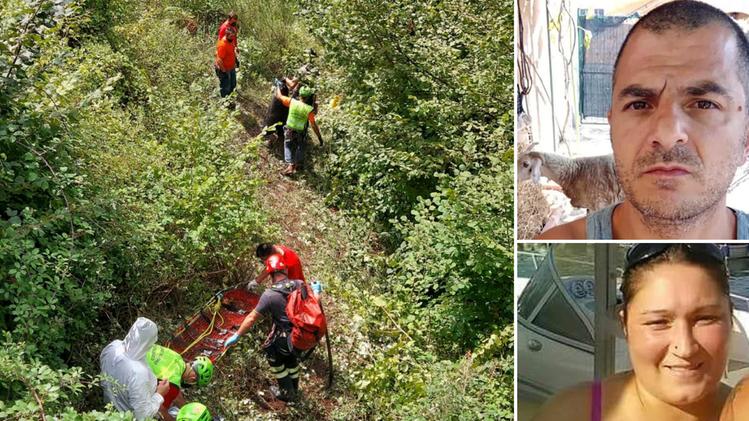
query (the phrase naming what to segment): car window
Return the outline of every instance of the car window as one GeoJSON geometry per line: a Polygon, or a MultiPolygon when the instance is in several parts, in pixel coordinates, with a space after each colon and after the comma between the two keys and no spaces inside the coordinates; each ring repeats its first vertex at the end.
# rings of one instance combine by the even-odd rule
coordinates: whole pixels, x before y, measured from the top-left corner
{"type": "Polygon", "coordinates": [[[518,262],[517,267],[517,277],[522,278],[530,278],[539,267],[545,256],[545,249],[539,249],[535,250],[530,250],[526,251],[522,250],[518,250],[517,257],[518,262]]]}
{"type": "Polygon", "coordinates": [[[518,301],[518,316],[528,319],[540,301],[546,294],[551,286],[553,286],[551,269],[548,260],[550,256],[548,254],[536,272],[533,275],[518,301]]]}
{"type": "Polygon", "coordinates": [[[555,244],[553,249],[554,263],[557,273],[561,278],[570,277],[581,277],[592,278],[594,275],[594,244],[570,243],[572,244],[555,244]]]}
{"type": "Polygon", "coordinates": [[[568,294],[580,309],[590,322],[591,326],[593,324],[595,317],[595,307],[594,284],[594,280],[589,278],[579,277],[563,279],[561,281],[567,291],[568,294]]]}
{"type": "Polygon", "coordinates": [[[572,308],[559,289],[555,287],[552,296],[548,299],[532,322],[535,325],[543,329],[574,340],[591,345],[593,345],[593,338],[588,330],[582,320],[572,308]]]}
{"type": "Polygon", "coordinates": [[[742,311],[749,312],[749,299],[742,295],[731,294],[730,298],[733,305],[733,311],[742,311]]]}

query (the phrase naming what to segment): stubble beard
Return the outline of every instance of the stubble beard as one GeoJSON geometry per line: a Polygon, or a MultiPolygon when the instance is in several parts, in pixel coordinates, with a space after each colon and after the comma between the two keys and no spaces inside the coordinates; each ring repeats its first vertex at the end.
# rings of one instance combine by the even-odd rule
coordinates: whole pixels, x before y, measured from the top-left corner
{"type": "MultiPolygon", "coordinates": [[[[622,162],[615,157],[615,164],[617,176],[627,199],[640,214],[642,223],[655,233],[667,237],[686,231],[695,226],[721,206],[740,161],[742,153],[741,149],[727,154],[725,159],[712,169],[706,169],[698,156],[685,145],[677,145],[669,151],[658,149],[636,159],[629,168],[625,168],[622,162]],[[681,195],[675,200],[669,195],[662,196],[657,194],[646,195],[635,190],[638,177],[646,167],[659,163],[687,165],[692,173],[686,177],[691,177],[702,187],[699,192],[688,195],[681,195]]],[[[685,180],[661,179],[654,183],[658,191],[676,191],[685,180]]]]}

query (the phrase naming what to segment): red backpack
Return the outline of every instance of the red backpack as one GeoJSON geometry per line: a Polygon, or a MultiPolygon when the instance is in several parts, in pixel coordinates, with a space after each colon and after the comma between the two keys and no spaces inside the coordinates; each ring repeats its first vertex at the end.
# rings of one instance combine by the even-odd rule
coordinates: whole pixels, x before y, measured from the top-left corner
{"type": "Polygon", "coordinates": [[[290,342],[293,347],[302,351],[313,349],[327,332],[327,325],[325,316],[319,302],[315,297],[307,283],[302,282],[300,286],[286,295],[287,302],[286,309],[287,316],[292,326],[290,338],[290,342]]]}

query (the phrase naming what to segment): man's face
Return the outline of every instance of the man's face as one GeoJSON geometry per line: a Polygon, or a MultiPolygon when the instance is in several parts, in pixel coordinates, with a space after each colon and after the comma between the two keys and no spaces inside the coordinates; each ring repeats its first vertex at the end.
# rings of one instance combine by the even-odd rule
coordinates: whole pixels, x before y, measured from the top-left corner
{"type": "Polygon", "coordinates": [[[620,59],[615,77],[609,121],[617,174],[628,200],[645,216],[674,220],[685,220],[701,214],[722,202],[736,170],[746,160],[747,113],[745,102],[745,93],[738,77],[738,48],[730,30],[715,23],[690,32],[671,30],[658,34],[640,28],[632,35],[620,59]]]}
{"type": "Polygon", "coordinates": [[[299,83],[299,79],[295,77],[295,78],[290,79],[286,79],[286,83],[287,87],[291,90],[295,89],[298,85],[299,83]]]}
{"type": "Polygon", "coordinates": [[[184,383],[188,385],[195,385],[197,382],[197,375],[196,371],[192,368],[192,365],[189,365],[189,369],[186,369],[183,376],[184,383]]]}

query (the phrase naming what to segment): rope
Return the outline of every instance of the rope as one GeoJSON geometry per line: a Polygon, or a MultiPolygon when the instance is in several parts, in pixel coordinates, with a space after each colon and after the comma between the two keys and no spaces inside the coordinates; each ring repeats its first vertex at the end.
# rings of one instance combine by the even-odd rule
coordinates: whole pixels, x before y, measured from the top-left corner
{"type": "MultiPolygon", "coordinates": [[[[193,322],[202,316],[202,312],[204,308],[211,305],[211,300],[216,301],[212,308],[212,315],[210,324],[201,334],[179,354],[183,355],[210,334],[215,327],[215,321],[217,314],[220,319],[220,324],[223,324],[224,320],[223,316],[220,314],[221,300],[225,292],[230,290],[235,289],[246,281],[241,281],[236,284],[223,289],[215,294],[212,299],[204,306],[193,316],[184,321],[182,326],[177,331],[174,336],[180,335],[187,330],[193,322]]],[[[220,358],[225,354],[226,349],[217,357],[220,358]]]]}
{"type": "Polygon", "coordinates": [[[216,316],[218,315],[223,319],[223,317],[219,315],[220,307],[221,309],[221,300],[219,296],[214,298],[216,302],[212,308],[212,316],[211,321],[208,327],[188,346],[180,353],[181,356],[210,334],[213,330],[215,323],[216,316]]]}
{"type": "Polygon", "coordinates": [[[524,28],[521,10],[520,0],[518,0],[517,3],[518,29],[518,52],[517,56],[518,76],[518,93],[519,99],[517,108],[522,109],[522,98],[529,93],[532,85],[531,72],[530,66],[524,46],[524,28]]]}

